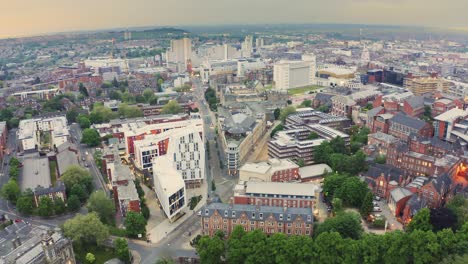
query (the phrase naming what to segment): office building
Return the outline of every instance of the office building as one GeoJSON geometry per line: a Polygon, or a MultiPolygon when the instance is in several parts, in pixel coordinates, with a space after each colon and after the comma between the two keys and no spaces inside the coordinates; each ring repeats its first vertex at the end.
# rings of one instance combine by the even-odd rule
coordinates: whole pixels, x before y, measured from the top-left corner
{"type": "Polygon", "coordinates": [[[285,90],[293,88],[309,86],[315,84],[315,79],[316,67],[315,56],[311,55],[303,55],[303,61],[282,61],[275,63],[274,68],[274,77],[275,89],[280,90],[285,90]]]}
{"type": "MultiPolygon", "coordinates": [[[[435,131],[434,135],[439,138],[443,140],[450,140],[452,136],[456,138],[459,132],[454,129],[456,125],[464,120],[468,117],[468,110],[463,110],[458,108],[454,108],[447,111],[435,117],[434,118],[434,125],[435,131]],[[452,135],[452,131],[454,131],[455,135],[452,135]]],[[[465,135],[459,134],[463,136],[465,135]]]]}
{"type": "Polygon", "coordinates": [[[247,58],[247,57],[251,57],[253,52],[253,37],[252,35],[248,35],[247,37],[246,35],[244,42],[242,43],[241,48],[242,57],[247,58]]]}
{"type": "Polygon", "coordinates": [[[183,181],[181,172],[176,169],[168,156],[161,156],[154,160],[153,165],[153,177],[155,192],[165,214],[170,221],[174,221],[178,215],[186,206],[187,200],[186,195],[185,182],[183,181]]]}
{"type": "Polygon", "coordinates": [[[275,233],[282,233],[288,236],[293,235],[302,235],[311,236],[313,232],[313,213],[312,208],[295,208],[255,205],[233,204],[231,200],[229,204],[214,202],[203,207],[200,212],[200,219],[203,235],[213,236],[218,231],[223,231],[228,237],[237,225],[243,226],[244,231],[252,231],[259,229],[267,235],[272,235],[275,233]]]}

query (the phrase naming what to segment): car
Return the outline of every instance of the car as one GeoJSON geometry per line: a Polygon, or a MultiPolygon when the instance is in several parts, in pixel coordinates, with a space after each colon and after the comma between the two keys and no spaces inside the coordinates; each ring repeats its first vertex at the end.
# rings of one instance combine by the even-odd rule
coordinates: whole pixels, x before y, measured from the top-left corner
{"type": "Polygon", "coordinates": [[[82,157],[82,161],[85,161],[85,159],[86,158],[82,157]]]}
{"type": "Polygon", "coordinates": [[[373,206],[379,206],[378,202],[374,201],[373,202],[373,206]]]}
{"type": "Polygon", "coordinates": [[[378,196],[374,196],[376,197],[374,198],[376,201],[380,201],[382,199],[378,196]]]}
{"type": "Polygon", "coordinates": [[[15,218],[15,223],[20,223],[22,220],[18,218],[16,220],[15,218]]]}
{"type": "Polygon", "coordinates": [[[88,167],[89,166],[88,163],[83,164],[86,166],[84,167],[88,167]]]}
{"type": "Polygon", "coordinates": [[[86,155],[90,154],[86,151],[85,154],[86,155]]]}
{"type": "Polygon", "coordinates": [[[375,206],[374,208],[373,206],[373,211],[376,212],[381,212],[382,211],[380,207],[379,206],[375,206]]]}

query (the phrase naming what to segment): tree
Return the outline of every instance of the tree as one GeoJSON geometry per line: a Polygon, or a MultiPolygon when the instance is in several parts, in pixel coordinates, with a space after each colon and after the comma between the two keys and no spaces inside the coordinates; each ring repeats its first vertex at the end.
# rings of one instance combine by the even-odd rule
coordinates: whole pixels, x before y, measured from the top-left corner
{"type": "Polygon", "coordinates": [[[329,197],[333,196],[343,183],[347,177],[345,175],[337,174],[333,174],[329,175],[326,175],[324,180],[323,187],[323,192],[325,196],[329,197]]]}
{"type": "Polygon", "coordinates": [[[132,213],[131,211],[127,213],[124,224],[128,235],[133,237],[137,237],[139,234],[144,235],[145,235],[146,231],[146,226],[147,222],[146,221],[142,214],[133,212],[132,213]]]}
{"type": "Polygon", "coordinates": [[[66,208],[66,206],[64,202],[61,198],[58,197],[53,200],[53,209],[56,215],[57,214],[61,214],[65,212],[66,208]]]}
{"type": "Polygon", "coordinates": [[[54,214],[54,204],[52,200],[52,199],[47,196],[42,196],[39,202],[38,210],[38,214],[41,216],[50,216],[54,214]]]}
{"type": "Polygon", "coordinates": [[[67,207],[71,212],[76,211],[81,208],[81,203],[78,196],[76,195],[71,195],[68,198],[67,203],[67,207]]]}
{"type": "Polygon", "coordinates": [[[114,244],[115,250],[119,259],[125,263],[130,263],[130,252],[128,247],[128,243],[126,239],[122,238],[118,238],[114,240],[114,244]]]}
{"type": "Polygon", "coordinates": [[[430,223],[432,226],[434,231],[439,231],[443,229],[452,228],[450,229],[455,229],[457,222],[457,217],[451,210],[447,208],[442,207],[440,208],[434,208],[430,210],[430,223]]]}
{"type": "Polygon", "coordinates": [[[221,259],[223,257],[225,250],[225,243],[222,239],[217,236],[210,238],[204,235],[200,240],[196,248],[198,253],[200,257],[201,263],[207,263],[214,264],[223,263],[221,259]]]}
{"type": "Polygon", "coordinates": [[[363,200],[369,191],[367,184],[359,179],[358,177],[354,176],[352,177],[347,177],[345,181],[341,185],[335,194],[335,197],[341,198],[345,204],[350,205],[355,207],[359,207],[363,204],[363,200]]]}
{"type": "Polygon", "coordinates": [[[89,95],[87,89],[83,84],[84,83],[79,83],[79,91],[83,96],[88,97],[89,97],[89,95]]]}
{"type": "Polygon", "coordinates": [[[333,198],[332,201],[333,209],[334,213],[338,213],[342,211],[343,209],[343,203],[341,199],[339,198],[333,198]]]}
{"type": "Polygon", "coordinates": [[[300,106],[303,107],[311,107],[312,105],[312,101],[310,100],[304,100],[301,104],[300,106]]]}
{"type": "Polygon", "coordinates": [[[3,198],[13,203],[15,205],[20,194],[20,189],[16,180],[12,179],[11,179],[5,184],[4,184],[2,188],[0,193],[2,198],[3,198]]]}
{"type": "Polygon", "coordinates": [[[112,85],[116,88],[118,88],[120,85],[117,79],[116,78],[115,76],[112,82],[112,85]]]}
{"type": "Polygon", "coordinates": [[[75,195],[78,197],[81,202],[85,202],[88,197],[88,193],[86,189],[85,188],[82,184],[76,184],[74,185],[73,185],[70,191],[70,195],[75,195]]]}
{"type": "Polygon", "coordinates": [[[170,100],[166,105],[164,105],[161,111],[161,114],[177,114],[183,111],[182,107],[174,100],[170,100]]]}
{"type": "Polygon", "coordinates": [[[434,263],[436,256],[440,254],[440,246],[437,242],[437,238],[435,234],[431,231],[424,231],[420,229],[414,229],[408,236],[409,241],[408,242],[410,246],[411,251],[410,260],[411,263],[434,263]]]}
{"type": "Polygon", "coordinates": [[[124,103],[119,105],[118,112],[121,117],[130,118],[141,117],[143,116],[143,112],[142,111],[139,107],[135,106],[129,106],[129,105],[124,103]]]}
{"type": "Polygon", "coordinates": [[[362,217],[366,217],[372,212],[373,208],[373,195],[371,191],[368,191],[364,197],[364,199],[360,208],[360,212],[362,217]]]}
{"type": "Polygon", "coordinates": [[[61,177],[61,179],[64,183],[67,189],[67,192],[70,192],[73,186],[79,184],[84,186],[88,193],[92,192],[93,186],[92,179],[91,175],[88,170],[85,169],[75,165],[73,165],[68,167],[61,177]]]}
{"type": "Polygon", "coordinates": [[[319,137],[319,135],[315,132],[311,132],[307,138],[308,140],[312,140],[320,138],[319,137]]]}
{"type": "Polygon", "coordinates": [[[76,120],[82,129],[86,129],[90,127],[91,126],[91,122],[87,116],[83,115],[79,115],[76,119],[76,120]]]}
{"type": "Polygon", "coordinates": [[[277,108],[275,109],[273,115],[274,113],[274,119],[277,120],[279,119],[281,112],[280,108],[277,108]]]}
{"type": "Polygon", "coordinates": [[[386,162],[386,156],[384,155],[379,155],[375,158],[375,162],[379,164],[385,164],[386,162]]]}
{"type": "Polygon", "coordinates": [[[68,111],[67,110],[66,116],[68,123],[72,123],[76,122],[76,120],[79,114],[76,108],[73,108],[68,111]]]}
{"type": "Polygon", "coordinates": [[[112,119],[115,118],[115,115],[110,108],[106,107],[101,103],[95,103],[89,116],[89,120],[94,124],[98,124],[106,122],[108,122],[112,119]]]}
{"type": "Polygon", "coordinates": [[[297,165],[300,167],[304,167],[305,165],[305,163],[303,159],[298,159],[297,161],[297,165]]]}
{"type": "Polygon", "coordinates": [[[96,259],[94,255],[95,254],[89,253],[86,254],[86,259],[87,263],[92,264],[94,263],[96,259]]]}
{"type": "Polygon", "coordinates": [[[468,199],[465,198],[461,195],[457,195],[451,199],[447,204],[447,208],[449,209],[456,215],[457,219],[456,227],[459,228],[465,223],[468,222],[468,199]]]}
{"type": "Polygon", "coordinates": [[[92,212],[85,215],[78,214],[73,218],[66,221],[63,225],[63,229],[64,233],[67,237],[71,238],[73,242],[79,245],[84,245],[88,244],[95,245],[102,245],[105,240],[109,237],[109,233],[108,229],[99,219],[96,213],[92,212]]]}
{"type": "Polygon", "coordinates": [[[360,221],[360,217],[358,214],[351,212],[343,212],[332,218],[328,218],[322,223],[318,226],[316,231],[317,235],[319,235],[325,232],[337,232],[344,238],[359,239],[363,231],[360,221]]]}
{"type": "Polygon", "coordinates": [[[339,253],[344,244],[343,240],[338,232],[326,232],[318,235],[315,241],[314,246],[314,250],[317,258],[316,259],[317,263],[343,263],[343,256],[339,253]]]}
{"type": "Polygon", "coordinates": [[[406,231],[411,232],[416,230],[427,231],[432,230],[432,226],[430,222],[430,210],[427,208],[423,208],[416,213],[409,224],[408,225],[406,231]]]}
{"type": "Polygon", "coordinates": [[[296,108],[293,106],[289,106],[287,107],[282,109],[280,115],[280,120],[284,123],[286,119],[289,115],[294,113],[296,112],[296,108]]]}
{"type": "Polygon", "coordinates": [[[314,158],[315,162],[320,163],[329,163],[331,154],[333,153],[333,149],[331,147],[329,142],[328,141],[324,141],[318,146],[314,149],[314,158]]]}
{"type": "Polygon", "coordinates": [[[16,205],[19,212],[25,215],[29,215],[32,213],[34,206],[33,201],[33,197],[28,195],[27,196],[23,195],[17,200],[17,204],[16,205]]]}
{"type": "Polygon", "coordinates": [[[103,190],[99,190],[93,193],[92,193],[88,200],[87,204],[87,208],[89,212],[96,212],[100,218],[100,220],[105,224],[111,225],[114,222],[115,210],[114,202],[106,196],[106,195],[103,190]]]}
{"type": "Polygon", "coordinates": [[[346,154],[346,147],[345,142],[343,138],[339,136],[338,136],[330,140],[330,146],[333,151],[333,153],[337,153],[346,154]]]}
{"type": "Polygon", "coordinates": [[[281,124],[279,124],[271,131],[270,136],[272,139],[275,136],[278,131],[284,130],[284,126],[281,124]]]}
{"type": "Polygon", "coordinates": [[[98,131],[94,129],[86,128],[88,129],[84,129],[82,134],[82,138],[81,142],[86,144],[90,147],[95,147],[100,145],[101,141],[100,136],[98,131]]]}

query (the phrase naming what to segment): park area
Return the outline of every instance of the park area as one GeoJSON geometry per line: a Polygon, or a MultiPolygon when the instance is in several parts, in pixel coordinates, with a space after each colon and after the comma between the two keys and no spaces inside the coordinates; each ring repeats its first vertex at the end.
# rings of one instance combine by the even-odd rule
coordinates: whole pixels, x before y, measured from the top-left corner
{"type": "Polygon", "coordinates": [[[308,86],[296,88],[288,89],[288,94],[291,95],[298,95],[308,93],[317,89],[322,88],[322,86],[314,85],[310,85],[312,86],[308,86]]]}

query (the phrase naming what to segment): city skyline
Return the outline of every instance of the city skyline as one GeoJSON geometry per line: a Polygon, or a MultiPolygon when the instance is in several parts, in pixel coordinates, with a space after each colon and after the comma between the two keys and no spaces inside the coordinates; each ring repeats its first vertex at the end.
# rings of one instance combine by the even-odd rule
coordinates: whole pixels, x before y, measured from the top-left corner
{"type": "Polygon", "coordinates": [[[40,2],[22,1],[8,2],[8,11],[0,17],[0,24],[10,26],[0,28],[0,38],[46,34],[60,32],[99,30],[114,28],[125,28],[149,26],[191,26],[195,25],[282,24],[332,23],[341,24],[362,24],[422,26],[468,30],[468,19],[462,12],[468,8],[468,2],[461,0],[452,0],[447,2],[432,0],[428,1],[418,0],[399,0],[395,2],[362,0],[355,1],[347,0],[331,0],[326,2],[298,0],[286,2],[258,0],[254,1],[241,0],[229,3],[210,0],[202,0],[195,3],[190,1],[180,1],[170,2],[139,0],[131,2],[121,0],[113,1],[106,0],[95,2],[88,0],[80,1],[80,6],[70,1],[46,0],[40,2]]]}

